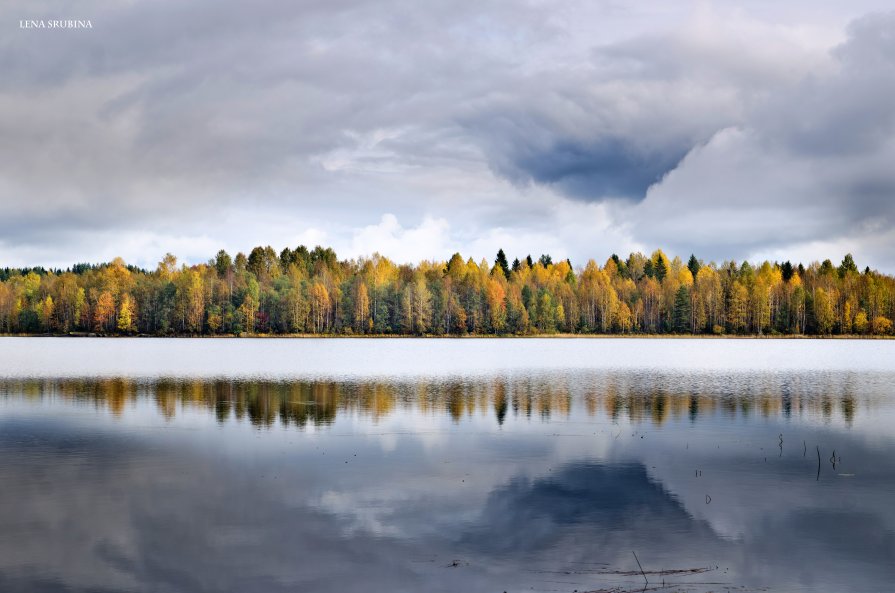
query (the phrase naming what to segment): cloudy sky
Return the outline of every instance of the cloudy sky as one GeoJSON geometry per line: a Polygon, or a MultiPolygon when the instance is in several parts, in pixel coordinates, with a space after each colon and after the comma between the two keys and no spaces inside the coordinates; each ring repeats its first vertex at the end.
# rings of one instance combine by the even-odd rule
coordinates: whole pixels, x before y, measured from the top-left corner
{"type": "Polygon", "coordinates": [[[661,247],[670,253],[719,261],[729,258],[819,260],[853,252],[859,264],[895,272],[895,15],[879,0],[687,2],[600,0],[255,0],[15,0],[0,4],[0,265],[67,265],[119,256],[151,268],[169,250],[189,262],[205,261],[220,248],[245,252],[255,245],[329,244],[344,258],[379,252],[402,261],[448,258],[453,251],[491,259],[500,246],[512,257],[547,252],[581,265],[586,259],[661,247]],[[21,29],[20,20],[91,19],[92,29],[21,29]]]}

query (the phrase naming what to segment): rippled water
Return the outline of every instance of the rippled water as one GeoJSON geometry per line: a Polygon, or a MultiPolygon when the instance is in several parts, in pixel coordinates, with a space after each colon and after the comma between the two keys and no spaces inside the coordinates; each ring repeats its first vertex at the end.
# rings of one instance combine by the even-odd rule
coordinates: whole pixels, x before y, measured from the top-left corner
{"type": "Polygon", "coordinates": [[[0,587],[1,591],[641,591],[645,585],[665,591],[891,591],[895,586],[895,341],[575,339],[521,340],[117,340],[0,338],[0,587]]]}

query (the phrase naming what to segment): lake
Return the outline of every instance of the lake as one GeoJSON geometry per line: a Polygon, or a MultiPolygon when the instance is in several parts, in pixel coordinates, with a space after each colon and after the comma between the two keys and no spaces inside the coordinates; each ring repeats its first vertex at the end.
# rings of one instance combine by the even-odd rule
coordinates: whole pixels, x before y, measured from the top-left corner
{"type": "Polygon", "coordinates": [[[233,591],[414,592],[630,591],[890,591],[895,589],[895,341],[678,339],[114,339],[0,338],[0,591],[157,592],[233,591]]]}

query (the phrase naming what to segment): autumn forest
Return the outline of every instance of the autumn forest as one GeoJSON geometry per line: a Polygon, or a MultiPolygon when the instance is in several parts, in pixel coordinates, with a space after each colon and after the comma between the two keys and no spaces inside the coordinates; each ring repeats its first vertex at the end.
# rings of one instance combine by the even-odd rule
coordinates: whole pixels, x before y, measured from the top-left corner
{"type": "Polygon", "coordinates": [[[756,335],[892,335],[895,312],[895,278],[866,268],[861,271],[849,254],[837,265],[828,260],[813,264],[727,262],[717,265],[696,259],[669,258],[660,250],[648,256],[636,252],[624,259],[612,254],[602,265],[592,260],[577,268],[568,260],[555,261],[548,255],[509,260],[501,249],[493,262],[468,260],[455,253],[449,261],[399,265],[380,255],[354,260],[339,260],[333,249],[300,247],[277,252],[269,246],[231,256],[223,250],[205,264],[182,265],[169,253],[153,271],[136,268],[119,259],[103,264],[78,264],[66,270],[0,268],[0,334],[207,335],[315,334],[320,335],[460,335],[637,334],[756,335]]]}

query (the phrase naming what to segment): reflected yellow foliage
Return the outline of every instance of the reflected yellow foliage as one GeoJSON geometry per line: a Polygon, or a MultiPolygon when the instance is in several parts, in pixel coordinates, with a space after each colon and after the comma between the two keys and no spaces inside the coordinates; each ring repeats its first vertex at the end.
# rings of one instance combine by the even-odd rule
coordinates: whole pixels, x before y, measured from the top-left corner
{"type": "Polygon", "coordinates": [[[583,380],[551,375],[520,378],[508,378],[406,381],[285,381],[175,380],[139,381],[123,379],[0,380],[0,397],[16,397],[38,402],[47,398],[90,404],[120,418],[140,401],[153,402],[159,414],[167,420],[175,419],[181,410],[206,410],[222,423],[247,421],[260,428],[278,425],[299,427],[332,425],[338,417],[361,417],[377,423],[401,412],[434,416],[447,415],[457,424],[474,418],[493,418],[499,425],[513,417],[521,420],[567,418],[576,410],[590,417],[612,421],[648,422],[658,426],[670,421],[695,421],[701,417],[716,416],[733,418],[757,415],[767,418],[809,415],[828,421],[837,413],[850,425],[859,411],[858,401],[872,401],[853,381],[844,381],[820,394],[799,376],[785,379],[753,378],[697,381],[687,388],[677,387],[681,382],[652,377],[632,377],[626,374],[600,373],[583,380]]]}

